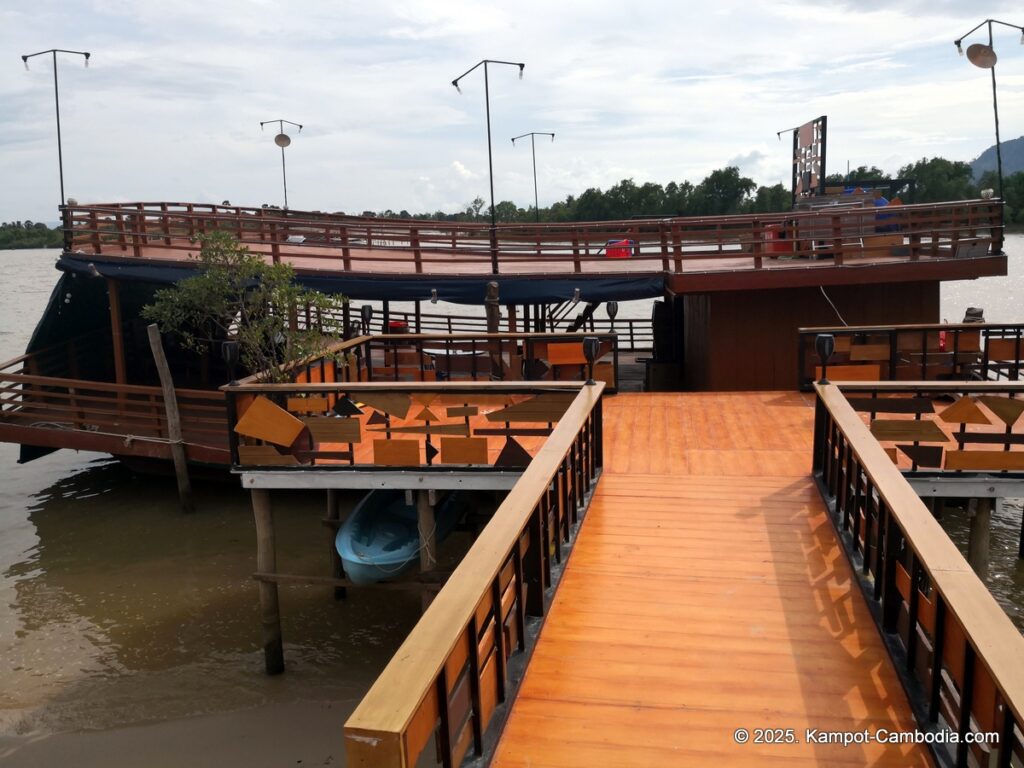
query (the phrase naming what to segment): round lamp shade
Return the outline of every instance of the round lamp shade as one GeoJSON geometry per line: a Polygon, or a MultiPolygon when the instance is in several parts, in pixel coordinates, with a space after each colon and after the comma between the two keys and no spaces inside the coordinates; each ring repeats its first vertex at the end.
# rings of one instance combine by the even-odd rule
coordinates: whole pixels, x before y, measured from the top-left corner
{"type": "Polygon", "coordinates": [[[289,146],[291,142],[290,137],[284,133],[280,133],[275,136],[274,140],[276,145],[283,148],[289,146]]]}
{"type": "Polygon", "coordinates": [[[980,68],[991,69],[997,63],[997,56],[992,47],[988,45],[975,43],[969,46],[966,53],[967,57],[971,63],[980,68]]]}

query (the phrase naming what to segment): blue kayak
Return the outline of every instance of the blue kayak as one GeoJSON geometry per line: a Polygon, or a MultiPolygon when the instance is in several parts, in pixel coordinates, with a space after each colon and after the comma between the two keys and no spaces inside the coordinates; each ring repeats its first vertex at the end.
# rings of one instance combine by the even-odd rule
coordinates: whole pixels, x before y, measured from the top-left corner
{"type": "MultiPolygon", "coordinates": [[[[348,579],[357,584],[371,584],[382,580],[395,578],[419,562],[420,542],[417,524],[418,517],[415,505],[406,504],[404,490],[372,490],[356,507],[337,533],[335,544],[348,579]]],[[[439,544],[454,530],[463,509],[460,492],[455,491],[446,495],[435,508],[436,539],[439,544]]]]}

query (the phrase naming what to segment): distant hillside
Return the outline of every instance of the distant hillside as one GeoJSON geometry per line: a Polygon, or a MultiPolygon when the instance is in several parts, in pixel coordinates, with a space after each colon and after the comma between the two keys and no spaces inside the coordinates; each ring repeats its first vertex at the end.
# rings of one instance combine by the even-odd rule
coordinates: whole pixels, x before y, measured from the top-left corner
{"type": "MultiPolygon", "coordinates": [[[[1024,170],[1024,136],[1018,138],[1001,142],[1003,171],[1004,177],[1024,170]]],[[[994,143],[970,164],[974,181],[978,181],[985,171],[996,171],[996,151],[994,143]]]]}

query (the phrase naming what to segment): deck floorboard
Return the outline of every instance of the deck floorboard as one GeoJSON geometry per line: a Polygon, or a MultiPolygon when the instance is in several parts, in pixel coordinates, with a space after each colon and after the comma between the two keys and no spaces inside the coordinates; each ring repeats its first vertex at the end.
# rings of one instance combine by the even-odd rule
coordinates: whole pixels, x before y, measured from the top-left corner
{"type": "Polygon", "coordinates": [[[923,747],[864,744],[848,746],[806,743],[805,731],[913,730],[909,704],[809,474],[812,402],[806,395],[776,393],[635,395],[623,394],[605,400],[605,469],[497,749],[493,767],[554,766],[930,765],[923,747]],[[793,728],[798,744],[736,744],[732,733],[738,728],[793,728]]]}

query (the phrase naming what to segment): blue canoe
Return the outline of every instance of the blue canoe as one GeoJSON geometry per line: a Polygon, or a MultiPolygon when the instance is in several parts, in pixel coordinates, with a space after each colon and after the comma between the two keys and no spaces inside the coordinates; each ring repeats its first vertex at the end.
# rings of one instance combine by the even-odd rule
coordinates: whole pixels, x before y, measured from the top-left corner
{"type": "MultiPolygon", "coordinates": [[[[420,542],[417,525],[418,514],[415,505],[407,505],[404,490],[373,490],[359,503],[337,533],[335,544],[348,579],[357,584],[371,584],[382,580],[394,578],[419,562],[420,542]]],[[[436,540],[440,543],[453,531],[463,510],[460,492],[455,491],[448,494],[435,508],[436,540]]]]}

